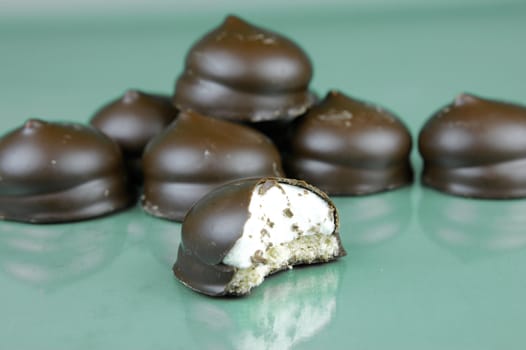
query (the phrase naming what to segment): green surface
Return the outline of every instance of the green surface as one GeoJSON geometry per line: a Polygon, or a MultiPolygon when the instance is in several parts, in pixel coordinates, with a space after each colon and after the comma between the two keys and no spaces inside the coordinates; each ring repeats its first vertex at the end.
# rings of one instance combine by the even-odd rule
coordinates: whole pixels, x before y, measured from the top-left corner
{"type": "MultiPolygon", "coordinates": [[[[335,199],[342,218],[342,241],[350,254],[339,262],[284,272],[269,279],[246,299],[213,299],[191,292],[173,279],[170,270],[179,241],[180,225],[146,216],[139,208],[106,218],[74,224],[37,226],[0,222],[0,349],[317,349],[330,347],[340,349],[526,349],[526,277],[526,201],[475,201],[443,195],[416,185],[407,189],[367,197],[335,199]]],[[[398,113],[415,136],[425,119],[461,91],[526,103],[526,44],[526,6],[441,11],[373,12],[355,14],[350,11],[285,14],[272,18],[249,13],[247,18],[290,35],[303,45],[315,63],[314,88],[323,94],[329,88],[338,88],[350,94],[379,103],[398,113]]],[[[193,19],[161,16],[137,19],[81,18],[73,20],[11,20],[0,23],[0,130],[5,131],[21,124],[28,117],[84,121],[102,104],[131,87],[170,93],[189,45],[205,31],[221,21],[221,15],[193,19]]],[[[422,166],[416,152],[412,160],[418,172],[422,166]]]]}

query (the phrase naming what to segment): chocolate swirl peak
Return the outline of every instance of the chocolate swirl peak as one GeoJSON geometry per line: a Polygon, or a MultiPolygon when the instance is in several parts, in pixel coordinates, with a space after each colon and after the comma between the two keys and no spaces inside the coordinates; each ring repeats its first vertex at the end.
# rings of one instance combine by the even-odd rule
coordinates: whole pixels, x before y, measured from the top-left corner
{"type": "Polygon", "coordinates": [[[267,137],[257,131],[245,126],[230,122],[200,115],[194,112],[182,112],[174,123],[164,132],[152,140],[146,148],[143,159],[145,172],[143,208],[152,215],[181,221],[190,207],[199,199],[213,189],[227,182],[248,177],[279,176],[283,174],[280,153],[267,137]]]}
{"type": "Polygon", "coordinates": [[[112,139],[120,146],[131,172],[137,180],[140,180],[142,171],[141,159],[144,148],[149,141],[167,127],[175,118],[177,113],[169,98],[164,96],[149,94],[136,90],[127,90],[123,96],[105,105],[95,113],[90,122],[94,126],[112,139]]]}
{"type": "Polygon", "coordinates": [[[85,219],[106,214],[123,208],[131,204],[132,198],[127,182],[127,177],[121,153],[117,145],[110,139],[94,128],[73,123],[53,123],[35,119],[30,119],[21,127],[6,134],[0,140],[0,216],[5,219],[35,223],[63,222],[85,219]]]}
{"type": "Polygon", "coordinates": [[[372,193],[396,188],[408,184],[412,181],[412,171],[409,161],[411,146],[411,137],[405,125],[394,115],[381,107],[349,97],[337,91],[330,91],[320,104],[314,107],[306,114],[293,122],[289,139],[289,145],[284,162],[287,175],[304,180],[333,195],[356,195],[372,193]]]}
{"type": "Polygon", "coordinates": [[[277,33],[254,26],[235,16],[228,16],[221,25],[208,33],[194,44],[187,55],[184,71],[176,83],[174,102],[180,110],[191,109],[206,115],[232,120],[256,122],[291,118],[301,114],[313,103],[314,97],[307,89],[312,76],[312,65],[307,55],[299,46],[289,39],[277,33]]]}
{"type": "Polygon", "coordinates": [[[419,149],[424,161],[422,182],[426,185],[451,194],[470,197],[489,198],[514,198],[526,196],[526,107],[510,103],[482,98],[467,94],[461,94],[454,101],[431,116],[422,129],[419,136],[419,149]]]}

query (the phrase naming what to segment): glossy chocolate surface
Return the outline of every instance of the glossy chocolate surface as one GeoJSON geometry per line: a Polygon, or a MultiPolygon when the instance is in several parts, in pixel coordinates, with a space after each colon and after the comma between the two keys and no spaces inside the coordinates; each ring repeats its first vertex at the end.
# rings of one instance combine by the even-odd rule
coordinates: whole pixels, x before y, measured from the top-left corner
{"type": "Polygon", "coordinates": [[[200,115],[194,112],[182,112],[174,123],[165,132],[153,139],[144,152],[144,197],[142,202],[144,209],[152,215],[180,221],[195,202],[211,190],[227,182],[248,177],[279,176],[283,175],[280,153],[267,137],[257,131],[242,125],[200,115]]]}
{"type": "Polygon", "coordinates": [[[149,94],[136,90],[128,90],[124,95],[116,100],[110,102],[95,113],[90,122],[94,126],[115,141],[121,148],[125,158],[134,176],[140,178],[141,171],[141,159],[144,148],[149,141],[167,127],[175,118],[177,114],[176,109],[172,106],[170,98],[167,96],[149,94]]]}
{"type": "Polygon", "coordinates": [[[36,223],[59,222],[79,220],[107,214],[130,205],[132,197],[127,184],[127,177],[121,153],[117,145],[110,139],[94,128],[72,123],[52,123],[34,119],[28,121],[21,127],[3,136],[0,140],[0,216],[4,219],[36,223]]]}
{"type": "Polygon", "coordinates": [[[499,101],[486,99],[462,93],[453,103],[443,108],[432,116],[423,127],[419,136],[419,149],[424,161],[424,169],[422,179],[423,184],[451,194],[470,197],[489,198],[514,198],[526,196],[526,107],[499,101]]]}
{"type": "Polygon", "coordinates": [[[331,91],[320,104],[314,107],[305,115],[294,121],[289,136],[289,143],[284,160],[285,169],[288,176],[304,180],[333,195],[359,195],[394,189],[412,182],[412,171],[409,159],[412,143],[410,133],[404,124],[394,115],[381,107],[350,98],[337,91],[331,91]]]}
{"type": "MultiPolygon", "coordinates": [[[[276,146],[277,146],[279,150],[283,150],[287,147],[289,135],[288,133],[290,128],[292,124],[296,118],[283,118],[279,119],[257,122],[244,122],[244,124],[261,132],[271,139],[276,146]]],[[[319,100],[318,96],[313,92],[311,92],[311,95],[313,103],[317,103],[319,100]]]]}
{"type": "Polygon", "coordinates": [[[281,35],[252,25],[235,16],[228,16],[222,24],[207,34],[192,46],[187,56],[184,71],[176,83],[174,103],[181,110],[191,109],[204,114],[225,119],[256,122],[279,119],[289,119],[303,113],[314,101],[312,94],[307,89],[312,76],[312,65],[307,55],[297,44],[281,35]]]}
{"type": "MultiPolygon", "coordinates": [[[[177,260],[173,268],[175,276],[184,284],[190,288],[201,293],[216,296],[226,295],[225,289],[235,273],[235,268],[222,263],[222,261],[242,234],[244,225],[249,217],[248,207],[250,203],[251,196],[256,186],[261,185],[270,187],[282,183],[302,187],[313,192],[322,198],[332,207],[336,225],[334,234],[339,238],[339,221],[337,212],[331,200],[320,190],[302,181],[280,178],[264,178],[260,179],[246,179],[230,183],[211,192],[200,200],[189,212],[182,225],[182,235],[177,260]]],[[[345,251],[340,243],[340,256],[346,255],[345,251]]]]}

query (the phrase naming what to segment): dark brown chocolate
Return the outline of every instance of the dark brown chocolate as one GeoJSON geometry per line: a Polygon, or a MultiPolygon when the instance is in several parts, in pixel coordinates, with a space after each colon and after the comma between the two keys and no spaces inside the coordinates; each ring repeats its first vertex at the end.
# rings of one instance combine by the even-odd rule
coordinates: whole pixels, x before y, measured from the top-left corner
{"type": "Polygon", "coordinates": [[[192,207],[185,219],[182,226],[182,235],[177,260],[173,267],[173,271],[178,280],[188,287],[198,292],[212,296],[219,296],[230,295],[226,289],[236,272],[236,268],[225,264],[222,261],[243,233],[244,226],[250,215],[248,210],[251,196],[256,186],[260,185],[264,188],[269,188],[278,184],[287,184],[300,187],[312,192],[319,196],[331,206],[335,224],[335,233],[340,248],[338,256],[331,257],[334,259],[345,255],[346,253],[339,240],[339,223],[337,209],[327,195],[318,189],[302,181],[283,178],[262,178],[260,179],[246,179],[230,183],[216,189],[205,196],[192,207]]]}
{"type": "Polygon", "coordinates": [[[526,197],[526,107],[499,101],[486,99],[462,93],[454,102],[435,113],[424,126],[419,135],[419,149],[424,161],[422,181],[424,185],[455,195],[482,198],[511,198],[526,197]]]}
{"type": "Polygon", "coordinates": [[[110,102],[95,113],[90,122],[94,126],[115,141],[121,148],[125,159],[134,178],[139,182],[141,178],[142,171],[141,160],[143,151],[146,145],[153,137],[157,135],[169,125],[175,118],[177,113],[168,96],[164,96],[149,94],[136,90],[128,90],[124,95],[116,100],[110,102]]]}
{"type": "Polygon", "coordinates": [[[132,198],[127,182],[127,177],[120,149],[113,141],[94,128],[72,123],[50,123],[34,119],[28,121],[21,127],[3,136],[0,140],[0,218],[35,223],[63,222],[86,219],[110,213],[131,205],[132,198]]]}
{"type": "Polygon", "coordinates": [[[285,170],[288,176],[304,180],[316,186],[331,195],[359,195],[394,189],[412,183],[412,171],[409,159],[412,143],[410,133],[404,124],[394,115],[381,107],[351,98],[337,91],[330,91],[320,104],[314,107],[305,115],[295,120],[290,131],[289,142],[284,159],[285,170]]]}
{"type": "Polygon", "coordinates": [[[184,71],[177,81],[175,90],[174,103],[181,110],[191,109],[206,115],[238,121],[258,122],[279,119],[290,119],[303,113],[314,101],[313,96],[307,89],[312,76],[312,65],[307,55],[297,44],[281,35],[252,25],[235,16],[228,16],[220,26],[208,33],[192,46],[187,56],[184,71]]]}
{"type": "Polygon", "coordinates": [[[283,175],[280,153],[267,137],[257,131],[242,125],[200,115],[194,112],[182,112],[169,128],[150,142],[145,151],[143,160],[144,168],[144,194],[142,202],[144,209],[152,215],[179,221],[183,219],[185,214],[196,201],[216,187],[233,180],[250,177],[277,176],[283,175]]]}
{"type": "MultiPolygon", "coordinates": [[[[266,121],[256,122],[244,122],[244,124],[261,132],[271,139],[278,149],[282,150],[286,148],[288,143],[288,131],[295,118],[284,118],[280,119],[266,121]]],[[[312,100],[317,103],[319,99],[317,95],[311,92],[312,100]]]]}

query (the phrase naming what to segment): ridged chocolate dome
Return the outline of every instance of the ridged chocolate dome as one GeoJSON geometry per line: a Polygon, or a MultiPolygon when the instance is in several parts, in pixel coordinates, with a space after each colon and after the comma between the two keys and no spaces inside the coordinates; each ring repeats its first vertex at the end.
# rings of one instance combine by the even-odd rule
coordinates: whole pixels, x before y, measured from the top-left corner
{"type": "Polygon", "coordinates": [[[50,123],[34,119],[28,121],[21,127],[9,133],[0,139],[0,216],[10,220],[34,222],[59,222],[85,219],[109,213],[125,207],[131,204],[131,195],[128,191],[127,177],[121,153],[117,145],[110,139],[94,128],[72,123],[50,123]]]}
{"type": "Polygon", "coordinates": [[[301,114],[313,103],[314,97],[307,89],[312,76],[312,65],[307,55],[297,44],[281,35],[252,25],[235,16],[228,16],[220,26],[207,34],[192,46],[187,56],[184,71],[177,81],[174,99],[175,105],[182,110],[193,110],[206,115],[232,120],[256,122],[291,118],[301,114]]]}

